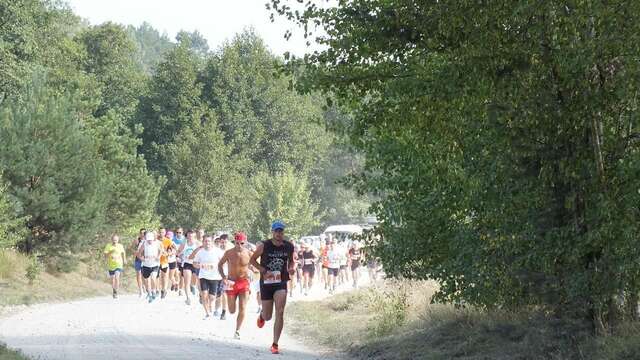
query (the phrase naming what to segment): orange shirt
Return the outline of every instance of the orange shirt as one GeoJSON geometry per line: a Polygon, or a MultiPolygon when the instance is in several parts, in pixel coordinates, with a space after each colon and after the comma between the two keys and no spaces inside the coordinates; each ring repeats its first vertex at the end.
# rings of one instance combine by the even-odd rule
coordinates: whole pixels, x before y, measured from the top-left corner
{"type": "Polygon", "coordinates": [[[165,268],[163,267],[167,267],[169,263],[168,259],[168,255],[166,254],[166,250],[168,250],[173,244],[173,243],[169,238],[165,237],[162,240],[162,244],[164,252],[163,253],[160,257],[160,267],[165,268]]]}

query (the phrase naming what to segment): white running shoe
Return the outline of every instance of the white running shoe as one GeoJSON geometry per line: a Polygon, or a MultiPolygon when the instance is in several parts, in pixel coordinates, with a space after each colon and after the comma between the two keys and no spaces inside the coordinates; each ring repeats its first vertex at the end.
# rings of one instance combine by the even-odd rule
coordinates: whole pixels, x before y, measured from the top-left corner
{"type": "Polygon", "coordinates": [[[238,340],[240,339],[240,335],[239,331],[236,331],[234,335],[234,339],[238,340]]]}

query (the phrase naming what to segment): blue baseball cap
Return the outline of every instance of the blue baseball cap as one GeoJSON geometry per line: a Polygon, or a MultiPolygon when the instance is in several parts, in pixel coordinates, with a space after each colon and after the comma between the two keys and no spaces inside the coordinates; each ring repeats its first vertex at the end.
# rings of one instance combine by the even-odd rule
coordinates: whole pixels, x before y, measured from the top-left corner
{"type": "Polygon", "coordinates": [[[272,223],[271,227],[271,231],[282,230],[286,229],[285,228],[285,224],[282,221],[278,220],[276,220],[272,223]]]}

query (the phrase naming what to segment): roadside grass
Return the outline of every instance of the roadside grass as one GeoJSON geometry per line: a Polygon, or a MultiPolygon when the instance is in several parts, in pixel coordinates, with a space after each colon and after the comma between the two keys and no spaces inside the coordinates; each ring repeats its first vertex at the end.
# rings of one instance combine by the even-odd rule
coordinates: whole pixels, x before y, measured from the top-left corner
{"type": "Polygon", "coordinates": [[[590,335],[588,324],[580,321],[549,318],[537,312],[521,313],[516,314],[503,311],[481,311],[474,309],[456,309],[450,305],[430,304],[431,298],[437,287],[431,282],[388,281],[372,287],[341,294],[324,301],[292,303],[287,310],[292,320],[288,327],[294,335],[304,340],[337,350],[357,359],[515,359],[574,359],[579,360],[594,359],[640,359],[640,324],[625,324],[612,336],[596,338],[590,335]]]}
{"type": "MultiPolygon", "coordinates": [[[[111,295],[111,288],[104,263],[100,257],[90,253],[85,254],[81,257],[68,257],[63,260],[52,258],[37,261],[16,251],[7,249],[0,249],[0,306],[21,305],[27,305],[45,302],[56,302],[95,296],[111,295]]],[[[133,291],[136,287],[133,267],[127,264],[122,281],[122,292],[133,291]]]]}
{"type": "Polygon", "coordinates": [[[19,352],[9,349],[4,344],[0,343],[0,360],[24,360],[29,359],[23,355],[19,352]]]}

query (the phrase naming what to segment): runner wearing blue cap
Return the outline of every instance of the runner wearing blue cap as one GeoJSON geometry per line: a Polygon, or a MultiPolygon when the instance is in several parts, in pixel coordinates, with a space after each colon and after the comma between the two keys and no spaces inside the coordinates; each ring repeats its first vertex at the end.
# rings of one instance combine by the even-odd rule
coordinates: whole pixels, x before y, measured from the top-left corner
{"type": "Polygon", "coordinates": [[[294,251],[294,247],[292,243],[284,239],[285,224],[281,221],[274,221],[271,226],[272,238],[261,242],[257,247],[250,260],[251,264],[260,271],[261,276],[260,283],[260,289],[262,304],[262,310],[257,321],[257,327],[262,328],[266,322],[272,318],[274,305],[275,305],[275,316],[273,342],[271,348],[272,354],[279,354],[278,342],[283,329],[284,321],[284,313],[287,297],[287,283],[289,279],[295,272],[295,264],[293,256],[294,251]],[[258,258],[261,258],[258,264],[258,258]]]}

